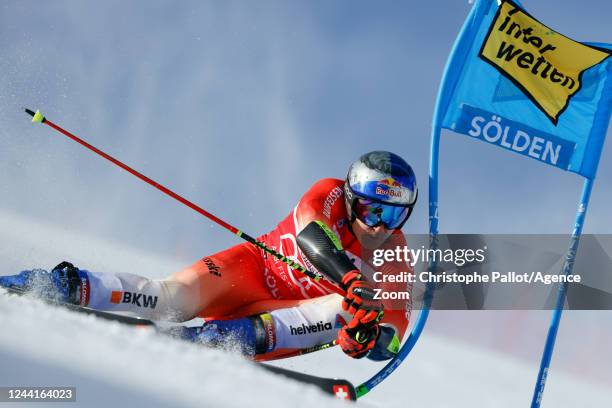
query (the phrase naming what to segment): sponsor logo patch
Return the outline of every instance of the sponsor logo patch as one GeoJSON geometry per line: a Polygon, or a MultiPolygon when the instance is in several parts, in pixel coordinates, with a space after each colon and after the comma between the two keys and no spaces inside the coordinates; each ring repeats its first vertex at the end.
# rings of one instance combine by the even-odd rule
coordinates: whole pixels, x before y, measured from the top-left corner
{"type": "Polygon", "coordinates": [[[314,325],[308,325],[302,324],[301,326],[295,327],[291,325],[289,326],[291,335],[301,335],[319,332],[323,331],[332,330],[332,322],[325,322],[321,321],[314,325]]]}
{"type": "Polygon", "coordinates": [[[479,53],[479,57],[490,64],[522,90],[541,111],[556,125],[559,117],[567,107],[572,97],[581,89],[583,72],[600,63],[610,55],[609,51],[588,46],[572,40],[554,31],[529,15],[510,0],[505,0],[500,5],[479,53]]]}
{"type": "Polygon", "coordinates": [[[263,323],[266,336],[266,348],[269,353],[274,350],[276,343],[276,336],[274,324],[272,316],[268,313],[264,313],[266,314],[259,315],[263,323]]]}
{"type": "Polygon", "coordinates": [[[343,191],[341,187],[336,186],[327,196],[324,201],[323,214],[326,218],[331,219],[331,214],[332,208],[338,199],[343,196],[343,191]]]}
{"type": "Polygon", "coordinates": [[[215,264],[211,258],[207,257],[202,259],[208,269],[209,273],[219,277],[221,277],[221,275],[220,268],[215,264]]]}
{"type": "Polygon", "coordinates": [[[401,184],[392,178],[388,178],[379,181],[375,189],[375,193],[378,195],[384,196],[392,198],[401,198],[402,196],[401,184]]]}
{"type": "Polygon", "coordinates": [[[112,291],[110,302],[114,304],[132,304],[138,307],[142,307],[146,308],[155,309],[158,300],[158,296],[146,295],[140,293],[130,292],[116,291],[112,291]]]}
{"type": "Polygon", "coordinates": [[[89,280],[87,276],[81,276],[81,283],[80,288],[79,301],[81,306],[86,306],[89,304],[90,298],[90,287],[89,280]]]}

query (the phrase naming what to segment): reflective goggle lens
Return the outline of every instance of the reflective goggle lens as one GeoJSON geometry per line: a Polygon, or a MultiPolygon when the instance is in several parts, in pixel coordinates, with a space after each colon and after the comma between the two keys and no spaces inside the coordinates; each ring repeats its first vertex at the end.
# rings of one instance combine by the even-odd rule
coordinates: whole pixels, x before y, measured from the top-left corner
{"type": "Polygon", "coordinates": [[[389,229],[396,229],[405,221],[409,213],[409,207],[387,205],[382,203],[366,199],[357,198],[355,203],[354,210],[356,216],[369,227],[374,227],[382,224],[389,229]]]}

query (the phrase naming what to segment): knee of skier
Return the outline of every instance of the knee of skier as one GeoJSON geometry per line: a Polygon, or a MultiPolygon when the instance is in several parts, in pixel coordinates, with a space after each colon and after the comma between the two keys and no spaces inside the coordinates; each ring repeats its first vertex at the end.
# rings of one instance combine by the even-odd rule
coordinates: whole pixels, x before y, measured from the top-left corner
{"type": "Polygon", "coordinates": [[[198,316],[200,302],[198,292],[188,285],[174,279],[170,278],[155,282],[161,286],[161,291],[166,317],[169,321],[182,322],[190,320],[198,316]]]}

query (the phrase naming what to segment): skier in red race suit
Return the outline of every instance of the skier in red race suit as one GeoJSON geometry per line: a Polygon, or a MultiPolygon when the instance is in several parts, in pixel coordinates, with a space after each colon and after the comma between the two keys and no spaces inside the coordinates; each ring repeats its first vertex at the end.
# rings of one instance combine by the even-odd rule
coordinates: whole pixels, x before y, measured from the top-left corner
{"type": "MultiPolygon", "coordinates": [[[[171,330],[173,335],[195,342],[218,347],[231,345],[257,361],[293,356],[298,350],[330,342],[335,339],[344,352],[354,358],[367,357],[374,360],[387,360],[395,354],[409,323],[411,302],[384,302],[376,297],[371,278],[374,268],[367,262],[373,250],[381,248],[393,248],[406,245],[400,230],[409,217],[418,196],[415,176],[410,166],[400,157],[390,152],[376,151],[365,154],[352,164],[345,180],[331,178],[319,180],[307,191],[289,215],[270,232],[259,237],[259,241],[311,270],[315,269],[300,247],[297,238],[312,221],[319,221],[335,234],[354,267],[342,276],[339,286],[347,293],[342,297],[250,243],[244,243],[201,259],[191,266],[162,280],[154,280],[130,273],[112,274],[81,270],[64,261],[50,272],[40,270],[24,271],[17,275],[0,277],[0,286],[17,288],[34,292],[40,296],[106,311],[127,312],[155,320],[187,321],[197,317],[205,318],[204,325],[171,330]]],[[[384,274],[395,274],[412,271],[408,263],[392,262],[381,266],[384,274]]],[[[383,290],[407,291],[406,284],[385,286],[383,290]]]]}

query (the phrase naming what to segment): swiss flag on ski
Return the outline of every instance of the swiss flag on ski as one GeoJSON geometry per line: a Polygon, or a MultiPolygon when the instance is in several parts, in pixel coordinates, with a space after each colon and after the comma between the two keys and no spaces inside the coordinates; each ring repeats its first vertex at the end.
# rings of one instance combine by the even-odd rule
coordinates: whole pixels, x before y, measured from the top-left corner
{"type": "Polygon", "coordinates": [[[333,388],[333,392],[336,397],[340,399],[347,400],[351,399],[350,398],[350,394],[347,386],[345,385],[334,385],[333,388]]]}

